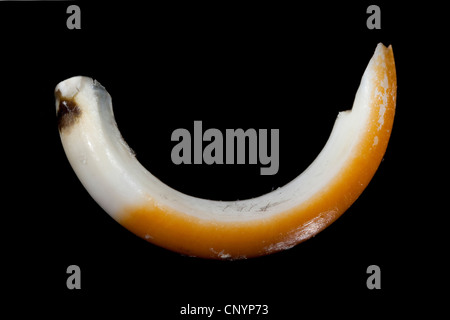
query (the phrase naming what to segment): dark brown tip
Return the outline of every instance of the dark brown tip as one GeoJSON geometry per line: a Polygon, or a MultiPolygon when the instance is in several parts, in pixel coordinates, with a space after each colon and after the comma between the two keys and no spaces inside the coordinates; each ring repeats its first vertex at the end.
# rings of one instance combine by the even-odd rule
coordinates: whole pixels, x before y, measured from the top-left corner
{"type": "Polygon", "coordinates": [[[75,124],[81,115],[81,109],[75,104],[74,98],[70,98],[63,97],[59,90],[54,94],[58,102],[59,99],[59,103],[57,115],[57,122],[59,131],[61,132],[75,124]]]}

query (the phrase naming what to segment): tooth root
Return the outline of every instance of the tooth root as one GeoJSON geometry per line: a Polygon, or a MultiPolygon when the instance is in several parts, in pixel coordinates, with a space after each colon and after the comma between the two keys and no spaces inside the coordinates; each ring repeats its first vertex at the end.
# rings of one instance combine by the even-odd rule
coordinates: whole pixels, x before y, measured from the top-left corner
{"type": "Polygon", "coordinates": [[[59,131],[61,132],[68,129],[76,123],[81,116],[82,113],[80,109],[73,98],[69,99],[61,95],[60,91],[57,91],[58,99],[57,119],[58,127],[59,131]]]}

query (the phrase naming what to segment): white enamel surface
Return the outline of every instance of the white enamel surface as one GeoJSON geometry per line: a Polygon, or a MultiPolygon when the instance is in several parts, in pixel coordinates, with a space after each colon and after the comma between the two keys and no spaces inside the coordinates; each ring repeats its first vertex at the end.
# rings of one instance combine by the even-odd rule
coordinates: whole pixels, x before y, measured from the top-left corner
{"type": "MultiPolygon", "coordinates": [[[[179,192],[164,184],[147,171],[136,159],[122,138],[114,120],[110,96],[101,85],[89,78],[83,77],[74,77],[60,83],[55,90],[60,90],[63,97],[73,98],[81,110],[81,116],[76,124],[61,132],[61,139],[69,161],[80,180],[91,195],[103,209],[116,219],[120,218],[123,208],[132,205],[143,205],[149,201],[161,207],[168,207],[187,214],[209,220],[226,221],[252,219],[263,219],[303,203],[322,190],[337,176],[344,165],[351,158],[353,149],[358,144],[360,137],[357,133],[367,123],[370,113],[369,102],[373,88],[371,79],[374,75],[373,69],[374,59],[382,49],[379,45],[364,74],[351,111],[340,112],[327,143],[316,159],[301,175],[285,186],[265,195],[252,199],[236,201],[214,201],[192,197],[179,192]]],[[[58,109],[59,100],[56,104],[58,109]]]]}

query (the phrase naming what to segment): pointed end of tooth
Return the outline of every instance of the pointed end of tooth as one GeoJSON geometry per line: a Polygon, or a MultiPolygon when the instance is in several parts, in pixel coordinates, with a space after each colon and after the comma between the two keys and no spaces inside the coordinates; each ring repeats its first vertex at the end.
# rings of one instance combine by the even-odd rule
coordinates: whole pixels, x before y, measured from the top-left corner
{"type": "Polygon", "coordinates": [[[381,59],[385,59],[383,58],[391,52],[392,52],[392,45],[389,45],[387,48],[384,44],[380,42],[377,46],[373,55],[373,58],[381,57],[381,59]]]}
{"type": "Polygon", "coordinates": [[[379,43],[378,44],[375,51],[384,51],[389,49],[390,47],[391,49],[391,45],[390,45],[387,47],[381,42],[379,43]]]}

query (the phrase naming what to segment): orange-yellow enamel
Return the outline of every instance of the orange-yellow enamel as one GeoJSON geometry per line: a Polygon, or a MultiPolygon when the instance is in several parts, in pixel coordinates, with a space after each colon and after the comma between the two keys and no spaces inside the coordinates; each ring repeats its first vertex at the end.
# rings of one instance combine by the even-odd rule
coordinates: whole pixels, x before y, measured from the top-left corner
{"type": "Polygon", "coordinates": [[[348,161],[338,177],[306,203],[285,212],[262,219],[249,221],[217,222],[202,219],[156,205],[149,200],[146,205],[126,207],[123,218],[118,222],[137,235],[157,245],[186,255],[208,258],[227,258],[234,259],[259,256],[289,248],[315,235],[337,219],[359,196],[368,184],[375,173],[384,155],[391,132],[394,118],[396,99],[396,73],[392,48],[382,47],[382,54],[377,56],[374,69],[376,76],[374,80],[375,87],[372,93],[370,121],[352,158],[348,161]]]}

